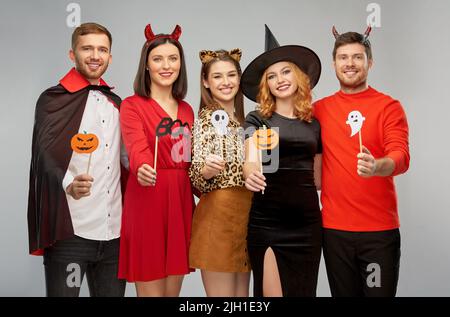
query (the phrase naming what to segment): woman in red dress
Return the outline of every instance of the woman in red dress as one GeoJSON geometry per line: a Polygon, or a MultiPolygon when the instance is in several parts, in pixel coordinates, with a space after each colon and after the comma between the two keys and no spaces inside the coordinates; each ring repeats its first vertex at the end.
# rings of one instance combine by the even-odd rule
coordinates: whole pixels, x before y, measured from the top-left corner
{"type": "Polygon", "coordinates": [[[154,35],[149,24],[145,31],[147,40],[143,47],[138,70],[134,84],[135,94],[125,99],[122,104],[120,118],[123,139],[130,159],[130,175],[126,187],[122,224],[119,270],[119,277],[135,283],[138,296],[178,296],[180,291],[184,275],[190,272],[188,257],[188,251],[194,202],[188,172],[190,165],[190,128],[193,124],[194,116],[191,106],[182,100],[186,96],[187,84],[186,71],[183,50],[178,40],[182,30],[177,26],[172,34],[154,35]]]}

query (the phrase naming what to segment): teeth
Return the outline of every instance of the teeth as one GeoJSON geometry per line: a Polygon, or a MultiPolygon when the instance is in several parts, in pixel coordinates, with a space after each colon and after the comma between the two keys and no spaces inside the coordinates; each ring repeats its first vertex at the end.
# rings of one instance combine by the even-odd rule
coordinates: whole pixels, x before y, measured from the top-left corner
{"type": "Polygon", "coordinates": [[[278,87],[278,90],[285,90],[289,88],[289,85],[286,85],[278,87]]]}

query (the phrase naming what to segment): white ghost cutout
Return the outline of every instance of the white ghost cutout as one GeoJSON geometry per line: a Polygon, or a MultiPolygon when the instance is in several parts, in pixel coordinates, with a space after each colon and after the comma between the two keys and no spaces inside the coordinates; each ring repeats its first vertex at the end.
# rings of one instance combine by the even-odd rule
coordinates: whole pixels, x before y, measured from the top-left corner
{"type": "Polygon", "coordinates": [[[351,129],[351,137],[358,133],[361,129],[363,124],[363,122],[365,119],[359,111],[351,111],[348,115],[348,119],[346,122],[346,124],[350,125],[351,129]]]}
{"type": "Polygon", "coordinates": [[[220,136],[224,136],[228,134],[228,128],[227,128],[229,121],[229,117],[225,110],[217,110],[212,113],[211,118],[211,122],[214,127],[215,127],[216,131],[216,133],[220,136]]]}

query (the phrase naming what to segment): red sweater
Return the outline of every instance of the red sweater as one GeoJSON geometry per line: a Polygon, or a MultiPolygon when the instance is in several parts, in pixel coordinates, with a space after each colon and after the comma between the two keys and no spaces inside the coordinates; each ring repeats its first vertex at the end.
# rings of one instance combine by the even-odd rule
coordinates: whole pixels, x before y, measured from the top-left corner
{"type": "Polygon", "coordinates": [[[399,102],[369,87],[366,91],[354,94],[346,94],[340,91],[315,103],[315,115],[321,125],[321,132],[323,147],[322,187],[321,200],[322,206],[323,226],[327,228],[348,231],[379,231],[399,228],[399,222],[396,195],[393,176],[406,172],[409,166],[408,124],[403,108],[399,102]],[[395,169],[392,175],[388,177],[379,177],[363,178],[357,175],[357,155],[359,151],[359,138],[358,133],[351,137],[352,130],[347,122],[349,113],[353,111],[359,111],[365,119],[361,128],[362,144],[367,147],[375,158],[390,157],[395,163],[395,169]]]}

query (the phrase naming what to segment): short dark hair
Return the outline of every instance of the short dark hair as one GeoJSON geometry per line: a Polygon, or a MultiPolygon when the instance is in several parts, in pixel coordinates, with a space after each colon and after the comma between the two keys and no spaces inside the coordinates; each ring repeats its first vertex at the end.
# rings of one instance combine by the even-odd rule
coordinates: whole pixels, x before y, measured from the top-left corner
{"type": "Polygon", "coordinates": [[[349,44],[357,43],[363,45],[365,48],[366,54],[369,60],[373,59],[372,58],[371,42],[363,35],[359,33],[355,32],[347,32],[338,36],[335,42],[333,51],[332,55],[334,61],[336,57],[336,52],[339,47],[349,44]]]}
{"type": "Polygon", "coordinates": [[[77,27],[74,31],[72,35],[72,40],[71,44],[72,46],[72,50],[75,50],[77,42],[79,37],[82,36],[90,34],[103,34],[107,36],[109,40],[110,44],[110,49],[112,45],[112,38],[111,34],[106,27],[103,26],[99,24],[91,22],[88,23],[84,23],[77,27]]]}
{"type": "Polygon", "coordinates": [[[187,91],[187,75],[184,54],[181,44],[176,40],[170,38],[168,34],[159,34],[156,39],[147,42],[143,45],[137,72],[134,82],[134,91],[138,96],[149,98],[151,97],[151,79],[147,69],[148,56],[153,49],[163,44],[169,43],[175,45],[178,49],[180,54],[181,64],[179,75],[172,87],[172,94],[175,99],[180,100],[185,98],[187,91]]]}

